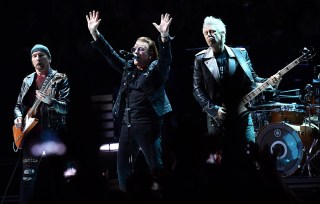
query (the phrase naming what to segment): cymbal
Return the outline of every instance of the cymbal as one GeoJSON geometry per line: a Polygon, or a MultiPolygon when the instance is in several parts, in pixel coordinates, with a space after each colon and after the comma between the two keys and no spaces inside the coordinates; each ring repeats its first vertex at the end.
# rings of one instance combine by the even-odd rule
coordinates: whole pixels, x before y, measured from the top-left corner
{"type": "Polygon", "coordinates": [[[268,108],[272,108],[281,107],[281,106],[275,103],[271,103],[267,104],[263,104],[252,107],[258,109],[268,108]]]}
{"type": "Polygon", "coordinates": [[[253,108],[257,110],[261,109],[272,108],[272,109],[279,108],[282,110],[291,109],[289,110],[296,109],[304,109],[305,107],[305,106],[301,104],[291,103],[284,103],[276,102],[274,103],[264,104],[252,107],[253,108]]]}
{"type": "Polygon", "coordinates": [[[263,91],[265,92],[269,92],[284,93],[294,92],[298,92],[301,90],[299,89],[285,90],[271,89],[267,89],[263,91]]]}
{"type": "Polygon", "coordinates": [[[282,93],[295,92],[299,92],[301,90],[299,89],[291,89],[293,90],[280,91],[278,92],[282,93]]]}
{"type": "Polygon", "coordinates": [[[318,104],[309,104],[305,106],[307,107],[316,108],[320,108],[320,105],[318,104]]]}

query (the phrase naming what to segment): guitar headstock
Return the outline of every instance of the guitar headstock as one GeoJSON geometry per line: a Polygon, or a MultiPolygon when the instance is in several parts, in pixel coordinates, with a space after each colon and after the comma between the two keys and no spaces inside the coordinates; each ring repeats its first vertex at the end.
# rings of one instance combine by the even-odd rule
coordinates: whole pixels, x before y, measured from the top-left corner
{"type": "Polygon", "coordinates": [[[313,58],[316,54],[313,48],[307,49],[309,48],[304,47],[301,52],[302,54],[302,61],[308,61],[308,60],[313,58]]]}

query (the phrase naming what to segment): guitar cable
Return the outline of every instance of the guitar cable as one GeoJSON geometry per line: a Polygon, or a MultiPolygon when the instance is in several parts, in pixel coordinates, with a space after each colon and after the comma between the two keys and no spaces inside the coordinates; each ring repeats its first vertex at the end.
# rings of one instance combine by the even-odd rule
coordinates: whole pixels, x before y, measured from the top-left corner
{"type": "Polygon", "coordinates": [[[19,154],[18,159],[16,163],[11,176],[7,185],[1,201],[1,204],[3,204],[4,201],[6,197],[8,189],[9,189],[10,185],[12,182],[13,177],[16,171],[21,158],[22,153],[21,152],[20,150],[19,154]]]}

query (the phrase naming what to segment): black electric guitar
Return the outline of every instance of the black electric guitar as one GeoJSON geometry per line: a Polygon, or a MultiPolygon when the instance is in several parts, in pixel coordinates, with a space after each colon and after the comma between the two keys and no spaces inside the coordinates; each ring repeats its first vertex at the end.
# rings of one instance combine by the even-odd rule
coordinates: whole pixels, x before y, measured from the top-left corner
{"type": "MultiPolygon", "coordinates": [[[[244,96],[241,101],[238,108],[238,113],[240,114],[248,110],[248,104],[257,96],[262,92],[266,90],[269,86],[273,86],[275,85],[272,79],[270,78],[268,79],[253,90],[244,96]]],[[[303,48],[302,53],[302,55],[297,58],[289,64],[279,71],[277,72],[281,77],[301,62],[306,61],[310,59],[316,55],[313,50],[310,50],[306,48],[303,48]]],[[[217,116],[214,119],[214,121],[218,127],[222,127],[223,125],[224,120],[219,119],[217,116]]]]}

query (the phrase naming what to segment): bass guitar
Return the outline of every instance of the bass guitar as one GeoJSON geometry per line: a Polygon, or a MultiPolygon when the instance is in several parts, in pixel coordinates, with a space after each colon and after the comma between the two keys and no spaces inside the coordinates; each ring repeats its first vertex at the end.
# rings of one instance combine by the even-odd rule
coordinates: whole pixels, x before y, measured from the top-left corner
{"type": "MultiPolygon", "coordinates": [[[[271,77],[254,89],[243,97],[239,105],[238,109],[238,113],[240,114],[247,110],[248,110],[248,104],[257,96],[264,91],[269,87],[275,85],[271,77]]],[[[297,58],[279,71],[277,72],[281,77],[301,62],[306,61],[310,59],[316,55],[312,49],[312,51],[306,48],[303,48],[302,53],[302,55],[297,58]]],[[[214,123],[215,122],[217,126],[221,127],[224,121],[220,119],[216,116],[214,119],[214,123]]]]}

